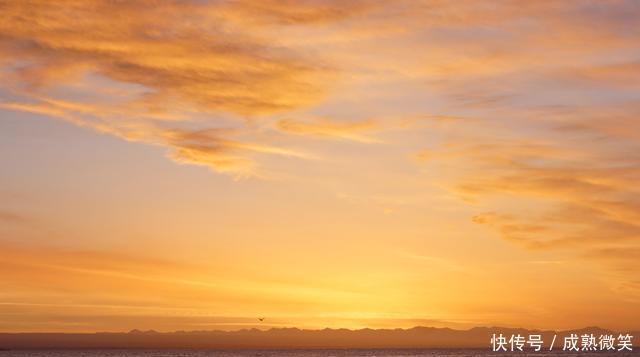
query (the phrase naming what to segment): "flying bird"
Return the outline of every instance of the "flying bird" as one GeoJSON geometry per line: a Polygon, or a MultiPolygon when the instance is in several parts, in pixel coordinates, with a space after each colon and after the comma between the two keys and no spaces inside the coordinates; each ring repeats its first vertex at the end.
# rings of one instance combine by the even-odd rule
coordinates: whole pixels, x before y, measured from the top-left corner
{"type": "Polygon", "coordinates": [[[259,321],[262,322],[263,322],[265,318],[263,316],[262,318],[258,318],[259,321]]]}

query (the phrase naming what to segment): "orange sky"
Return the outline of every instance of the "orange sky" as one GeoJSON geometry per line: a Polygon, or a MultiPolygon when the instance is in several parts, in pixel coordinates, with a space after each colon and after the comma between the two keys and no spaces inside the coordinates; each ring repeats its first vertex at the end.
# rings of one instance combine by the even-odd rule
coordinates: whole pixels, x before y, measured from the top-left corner
{"type": "Polygon", "coordinates": [[[590,326],[627,330],[640,328],[640,120],[640,4],[633,1],[275,1],[68,1],[8,0],[0,5],[0,331],[120,331],[132,329],[199,330],[284,326],[324,328],[499,325],[559,329],[590,326]]]}

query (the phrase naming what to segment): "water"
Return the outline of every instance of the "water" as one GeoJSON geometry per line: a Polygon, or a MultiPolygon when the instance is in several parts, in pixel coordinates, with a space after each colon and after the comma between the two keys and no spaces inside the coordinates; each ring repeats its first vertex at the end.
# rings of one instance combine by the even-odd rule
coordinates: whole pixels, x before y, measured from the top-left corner
{"type": "Polygon", "coordinates": [[[324,349],[306,350],[302,349],[286,350],[137,350],[113,349],[111,350],[30,350],[0,351],[0,357],[208,357],[212,356],[227,357],[274,357],[278,356],[291,357],[297,356],[306,357],[359,357],[401,357],[410,356],[417,357],[421,356],[428,357],[548,357],[572,357],[581,356],[604,357],[640,357],[640,351],[628,352],[592,352],[588,353],[562,352],[531,352],[509,353],[504,352],[498,353],[485,350],[459,349],[324,349]]]}

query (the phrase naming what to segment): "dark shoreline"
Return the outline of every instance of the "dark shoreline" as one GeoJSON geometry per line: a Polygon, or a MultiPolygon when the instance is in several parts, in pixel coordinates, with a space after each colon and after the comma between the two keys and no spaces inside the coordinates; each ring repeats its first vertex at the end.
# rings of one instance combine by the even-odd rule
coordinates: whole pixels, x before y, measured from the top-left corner
{"type": "MultiPolygon", "coordinates": [[[[539,334],[545,342],[543,346],[548,347],[554,335],[558,336],[553,348],[562,347],[562,337],[574,333],[578,335],[592,333],[597,336],[601,334],[613,334],[617,336],[617,332],[592,327],[578,330],[562,331],[547,331],[492,327],[478,327],[466,330],[458,330],[446,328],[416,327],[409,329],[365,329],[357,330],[339,329],[305,330],[294,328],[276,328],[267,330],[211,331],[178,332],[132,331],[128,333],[79,333],[75,334],[59,333],[0,333],[0,346],[5,349],[14,350],[30,350],[95,349],[112,350],[117,349],[178,350],[182,349],[205,350],[244,350],[312,349],[316,350],[343,349],[491,349],[491,338],[493,334],[519,335],[539,334]]],[[[633,342],[637,346],[640,333],[631,331],[634,338],[633,342]]]]}

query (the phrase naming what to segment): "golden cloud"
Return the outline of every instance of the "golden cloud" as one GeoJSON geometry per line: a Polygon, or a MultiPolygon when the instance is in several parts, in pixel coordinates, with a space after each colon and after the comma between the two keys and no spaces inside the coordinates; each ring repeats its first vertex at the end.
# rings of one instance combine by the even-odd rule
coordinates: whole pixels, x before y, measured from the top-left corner
{"type": "Polygon", "coordinates": [[[119,3],[97,0],[92,1],[7,1],[0,4],[3,20],[0,26],[0,56],[2,67],[3,108],[60,117],[80,125],[134,140],[175,147],[175,151],[171,156],[181,162],[191,162],[208,166],[215,170],[245,175],[255,167],[255,161],[240,151],[289,155],[288,150],[257,143],[240,143],[213,137],[209,143],[176,147],[181,141],[170,138],[155,121],[189,120],[192,113],[206,113],[211,117],[198,125],[197,131],[225,127],[217,118],[222,114],[235,116],[242,127],[242,118],[259,116],[306,106],[321,99],[326,89],[326,81],[334,72],[315,58],[313,62],[278,44],[266,33],[239,22],[242,17],[247,22],[269,19],[289,24],[288,18],[297,18],[296,23],[341,17],[326,6],[315,7],[310,4],[288,5],[264,2],[254,8],[247,3],[203,2],[183,1],[119,3]],[[100,94],[118,98],[107,102],[96,99],[100,94]]]}
{"type": "Polygon", "coordinates": [[[286,133],[302,135],[308,135],[320,137],[349,140],[366,143],[373,143],[378,141],[376,139],[366,135],[365,132],[379,128],[378,124],[371,119],[356,121],[340,121],[323,118],[317,118],[313,120],[304,120],[282,119],[277,122],[277,128],[286,133]]]}
{"type": "MultiPolygon", "coordinates": [[[[593,108],[589,112],[577,111],[584,115],[579,121],[585,123],[577,132],[558,131],[556,114],[549,114],[544,121],[536,123],[546,135],[545,139],[533,139],[525,132],[518,133],[512,130],[501,133],[509,136],[509,140],[470,134],[467,128],[457,130],[466,134],[428,152],[429,159],[423,164],[443,168],[444,185],[468,201],[473,202],[480,212],[472,218],[473,222],[492,228],[503,238],[529,249],[562,250],[575,253],[573,258],[599,262],[615,275],[611,280],[619,286],[639,286],[635,284],[627,285],[632,275],[639,273],[637,265],[622,258],[616,259],[614,252],[623,256],[625,251],[635,252],[640,246],[640,192],[634,183],[640,179],[640,161],[635,153],[640,148],[633,138],[608,129],[607,120],[616,121],[615,116],[601,115],[614,113],[606,106],[597,110],[593,108]]],[[[484,129],[472,124],[476,134],[483,131],[500,133],[496,122],[483,121],[484,129]]],[[[510,120],[530,120],[527,114],[515,111],[510,120]]],[[[633,127],[635,122],[628,119],[628,126],[633,127]]],[[[640,296],[640,289],[636,289],[633,295],[640,296]]],[[[565,117],[564,123],[573,122],[570,118],[565,117]]]]}
{"type": "Polygon", "coordinates": [[[147,1],[132,3],[115,3],[108,1],[70,1],[64,2],[32,1],[9,1],[2,4],[1,10],[5,19],[0,26],[0,44],[5,60],[11,62],[12,72],[23,84],[33,87],[40,87],[72,81],[88,72],[98,74],[119,81],[141,85],[148,89],[142,99],[160,105],[164,103],[182,103],[207,110],[228,111],[249,115],[288,109],[314,102],[322,93],[315,78],[322,72],[321,68],[297,58],[292,53],[255,38],[238,27],[227,29],[223,11],[216,12],[215,5],[191,2],[163,2],[147,1]]]}

